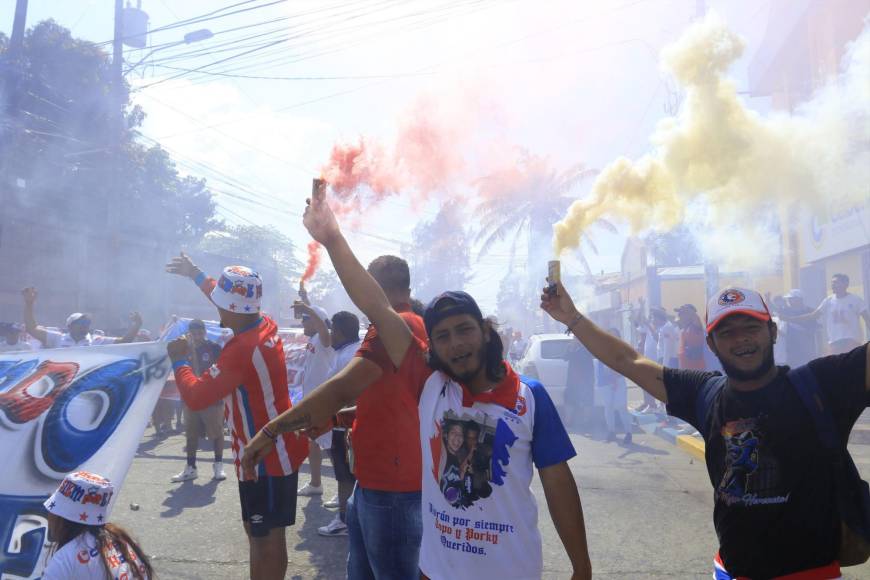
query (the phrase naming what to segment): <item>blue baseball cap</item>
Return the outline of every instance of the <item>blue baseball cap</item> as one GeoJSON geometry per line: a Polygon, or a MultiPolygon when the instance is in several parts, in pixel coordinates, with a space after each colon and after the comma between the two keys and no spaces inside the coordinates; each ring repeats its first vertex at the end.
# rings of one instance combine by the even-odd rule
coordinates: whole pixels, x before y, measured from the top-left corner
{"type": "Polygon", "coordinates": [[[483,318],[481,311],[475,300],[467,293],[463,291],[447,291],[437,296],[430,302],[425,311],[423,316],[427,335],[431,335],[433,328],[443,320],[449,317],[462,314],[467,314],[482,322],[483,318]]]}

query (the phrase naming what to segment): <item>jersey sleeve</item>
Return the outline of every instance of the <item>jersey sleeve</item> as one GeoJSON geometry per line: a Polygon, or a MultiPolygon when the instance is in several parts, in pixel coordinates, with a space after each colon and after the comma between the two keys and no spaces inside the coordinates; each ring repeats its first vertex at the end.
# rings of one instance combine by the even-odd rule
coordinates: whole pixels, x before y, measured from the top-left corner
{"type": "Polygon", "coordinates": [[[534,397],[534,407],[533,428],[531,448],[533,462],[537,468],[541,469],[567,461],[577,454],[571,442],[567,432],[549,395],[543,386],[535,381],[528,381],[528,385],[534,397]]]}
{"type": "Polygon", "coordinates": [[[709,378],[717,374],[712,372],[664,367],[663,379],[667,394],[667,410],[668,414],[686,421],[697,429],[701,430],[700,426],[701,421],[697,416],[696,406],[699,392],[704,386],[709,378]]]}
{"type": "Polygon", "coordinates": [[[197,377],[187,360],[173,362],[176,381],[180,395],[186,404],[194,411],[202,410],[223,399],[245,381],[229,359],[223,352],[214,365],[197,377]]]}

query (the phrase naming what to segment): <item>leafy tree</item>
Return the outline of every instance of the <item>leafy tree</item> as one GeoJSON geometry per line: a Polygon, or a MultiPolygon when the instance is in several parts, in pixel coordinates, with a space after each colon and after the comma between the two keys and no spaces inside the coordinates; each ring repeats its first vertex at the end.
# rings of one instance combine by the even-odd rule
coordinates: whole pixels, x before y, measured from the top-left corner
{"type": "Polygon", "coordinates": [[[453,201],[443,205],[436,216],[430,220],[419,223],[413,230],[411,243],[403,248],[403,254],[410,257],[412,295],[426,303],[444,290],[462,290],[471,278],[470,269],[470,252],[473,242],[472,234],[465,225],[465,219],[457,202],[453,201]]]}
{"type": "Polygon", "coordinates": [[[642,238],[657,266],[686,266],[702,264],[704,260],[702,253],[699,248],[695,237],[685,225],[680,225],[669,231],[661,233],[653,231],[642,238]]]}

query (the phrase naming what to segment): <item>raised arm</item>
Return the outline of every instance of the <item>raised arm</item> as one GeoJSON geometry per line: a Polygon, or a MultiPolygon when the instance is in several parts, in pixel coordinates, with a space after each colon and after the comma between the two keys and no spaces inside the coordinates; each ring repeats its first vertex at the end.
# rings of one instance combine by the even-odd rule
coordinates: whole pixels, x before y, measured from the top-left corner
{"type": "Polygon", "coordinates": [[[45,346],[47,343],[47,331],[36,323],[34,311],[34,305],[37,298],[37,291],[35,287],[27,287],[22,292],[24,303],[24,320],[26,332],[38,340],[45,346]]]}
{"type": "Polygon", "coordinates": [[[209,277],[196,266],[189,257],[184,252],[180,252],[180,255],[172,258],[165,268],[166,272],[191,279],[200,289],[211,302],[210,295],[216,284],[215,280],[209,277]]]}
{"type": "Polygon", "coordinates": [[[321,319],[315,310],[311,307],[309,302],[297,301],[293,305],[293,309],[301,314],[304,314],[310,317],[315,327],[318,336],[322,345],[328,349],[331,345],[331,335],[325,321],[321,319]]]}
{"type": "Polygon", "coordinates": [[[132,312],[130,316],[131,324],[126,334],[122,337],[116,339],[114,344],[130,343],[135,340],[142,325],[143,321],[140,312],[132,312]]]}
{"type": "Polygon", "coordinates": [[[352,301],[375,326],[393,364],[399,367],[412,341],[411,331],[400,316],[394,311],[380,286],[359,262],[341,232],[334,215],[325,200],[325,193],[321,190],[314,193],[305,212],[303,223],[313,238],[326,248],[338,276],[352,301]]]}
{"type": "Polygon", "coordinates": [[[618,338],[606,332],[580,313],[576,308],[571,298],[562,285],[558,283],[556,294],[551,296],[545,290],[541,297],[541,308],[554,319],[566,325],[569,329],[591,354],[613,370],[634,382],[657,399],[667,403],[667,393],[664,385],[663,366],[642,356],[630,345],[618,338]]]}
{"type": "Polygon", "coordinates": [[[242,461],[243,472],[246,478],[253,477],[255,472],[254,467],[268,454],[274,442],[274,437],[289,431],[300,431],[325,425],[344,407],[353,403],[367,387],[380,378],[382,371],[377,364],[361,357],[355,357],[348,365],[305,397],[297,404],[274,419],[247,444],[242,461]]]}
{"type": "Polygon", "coordinates": [[[172,362],[176,383],[180,394],[186,405],[195,411],[203,410],[224,398],[236,389],[242,381],[241,377],[234,369],[232,365],[224,365],[220,357],[212,367],[197,377],[193,370],[189,360],[191,353],[189,341],[183,337],[169,342],[167,346],[167,352],[172,362]]]}

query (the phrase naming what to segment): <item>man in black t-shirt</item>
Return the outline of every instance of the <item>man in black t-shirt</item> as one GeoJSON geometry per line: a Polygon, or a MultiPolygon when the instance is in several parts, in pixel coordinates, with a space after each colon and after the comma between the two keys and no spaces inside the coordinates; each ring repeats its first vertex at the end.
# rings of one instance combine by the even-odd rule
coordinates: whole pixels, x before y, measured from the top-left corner
{"type": "MultiPolygon", "coordinates": [[[[559,284],[556,295],[543,294],[541,306],[554,319],[565,324],[596,358],[667,404],[668,413],[689,422],[705,435],[707,471],[714,489],[714,522],[720,546],[715,558],[715,579],[743,578],[769,579],[803,572],[802,578],[822,580],[841,577],[836,560],[840,542],[840,516],[836,504],[833,466],[810,413],[786,375],[788,368],[775,366],[772,350],[778,331],[759,292],[731,287],[716,294],[707,305],[706,342],[724,369],[725,376],[713,372],[667,368],[638,354],[631,346],[602,330],[577,311],[570,297],[559,284]],[[699,414],[699,394],[706,403],[699,414]]],[[[827,399],[840,441],[845,441],[859,415],[870,403],[870,358],[867,343],[845,354],[815,359],[807,364],[827,399]]]]}

